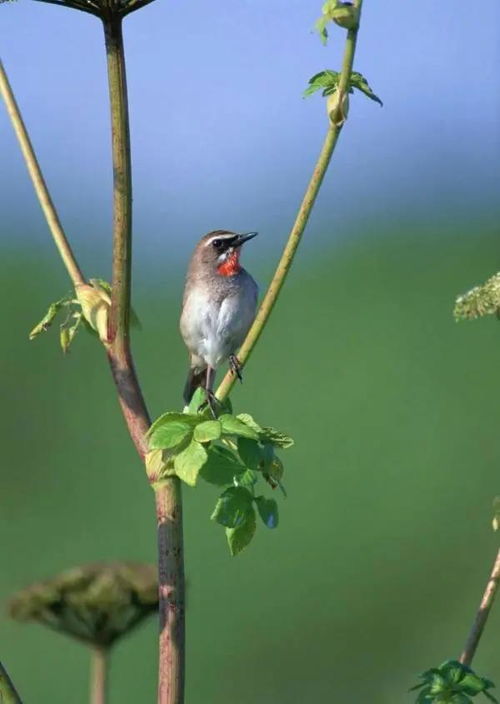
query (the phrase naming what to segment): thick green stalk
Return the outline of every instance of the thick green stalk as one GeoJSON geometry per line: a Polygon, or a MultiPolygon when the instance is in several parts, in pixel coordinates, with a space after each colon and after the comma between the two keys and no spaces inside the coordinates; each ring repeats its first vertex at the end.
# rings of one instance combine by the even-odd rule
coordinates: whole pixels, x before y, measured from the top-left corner
{"type": "Polygon", "coordinates": [[[3,65],[0,60],[0,92],[4,101],[14,130],[19,142],[31,180],[54,241],[68,273],[75,287],[85,283],[84,277],[75,258],[51,198],[18,106],[3,65]]]}
{"type": "Polygon", "coordinates": [[[493,567],[478,610],[463,651],[460,657],[461,663],[470,667],[491,610],[497,591],[500,580],[500,551],[498,551],[493,567]]]}
{"type": "MultiPolygon", "coordinates": [[[[338,88],[336,92],[336,107],[329,116],[330,124],[323,145],[289,236],[274,275],[268,288],[255,319],[238,354],[239,361],[243,366],[247,361],[265,327],[287,277],[319,191],[346,118],[345,107],[349,84],[352,71],[359,25],[354,29],[348,30],[338,88]]],[[[236,379],[235,375],[228,371],[215,394],[221,400],[227,397],[236,379]]],[[[359,0],[356,4],[359,17],[363,0],[359,0]]]]}
{"type": "Polygon", "coordinates": [[[0,662],[0,700],[1,704],[22,704],[21,699],[16,690],[8,674],[2,664],[0,662]]]}
{"type": "MultiPolygon", "coordinates": [[[[146,433],[151,423],[135,372],[130,348],[129,325],[131,282],[132,235],[131,229],[132,195],[127,90],[121,19],[112,15],[104,20],[104,25],[107,55],[111,114],[114,183],[113,269],[108,354],[120,401],[130,434],[140,455],[144,459],[148,449],[146,433]]],[[[160,632],[159,645],[158,704],[183,704],[184,692],[185,644],[184,637],[184,569],[182,523],[182,499],[179,479],[171,478],[157,484],[152,477],[156,503],[158,550],[160,632]]]]}
{"type": "Polygon", "coordinates": [[[91,651],[90,700],[90,704],[106,704],[108,684],[109,660],[109,653],[108,649],[95,646],[91,651]]]}

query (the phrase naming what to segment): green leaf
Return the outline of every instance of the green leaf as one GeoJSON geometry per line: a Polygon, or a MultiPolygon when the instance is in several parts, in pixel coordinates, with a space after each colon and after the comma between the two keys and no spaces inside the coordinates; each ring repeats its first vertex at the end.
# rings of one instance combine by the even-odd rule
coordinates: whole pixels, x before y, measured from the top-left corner
{"type": "Polygon", "coordinates": [[[194,430],[194,438],[199,442],[209,442],[220,438],[222,431],[221,423],[217,420],[209,420],[199,423],[194,430]]]}
{"type": "Polygon", "coordinates": [[[250,469],[246,469],[243,473],[237,474],[233,477],[233,482],[235,486],[239,486],[247,488],[252,491],[254,485],[257,483],[258,477],[257,473],[250,469]]]}
{"type": "Polygon", "coordinates": [[[471,695],[475,695],[484,691],[486,687],[485,688],[485,683],[481,677],[477,676],[474,672],[470,671],[465,674],[460,683],[461,690],[467,694],[471,695]]]}
{"type": "Polygon", "coordinates": [[[56,316],[63,307],[70,305],[73,301],[72,296],[68,295],[55,302],[51,303],[46,313],[37,325],[33,328],[29,334],[29,339],[32,340],[42,333],[48,330],[56,316]]]}
{"type": "Polygon", "coordinates": [[[202,420],[199,416],[176,412],[166,412],[157,418],[150,427],[147,433],[148,437],[152,436],[158,428],[171,423],[175,423],[179,422],[190,425],[192,428],[202,420]]]}
{"type": "Polygon", "coordinates": [[[243,524],[235,528],[226,528],[226,535],[230,551],[232,556],[236,556],[238,554],[251,542],[256,530],[256,518],[254,510],[252,506],[243,524]]]}
{"type": "MultiPolygon", "coordinates": [[[[99,278],[93,278],[88,281],[93,287],[105,292],[108,296],[110,304],[111,298],[112,288],[110,283],[103,279],[99,278]]],[[[133,308],[130,308],[130,326],[140,330],[142,327],[140,320],[133,308]]]]}
{"type": "Polygon", "coordinates": [[[174,457],[174,466],[176,475],[190,486],[195,486],[197,481],[198,475],[202,467],[205,463],[207,459],[207,453],[203,445],[193,439],[187,447],[174,457]]]}
{"type": "Polygon", "coordinates": [[[239,420],[251,428],[258,434],[263,431],[262,430],[261,426],[259,426],[250,414],[242,413],[236,416],[238,420],[239,420]]]}
{"type": "Polygon", "coordinates": [[[60,343],[63,353],[66,354],[69,350],[70,346],[83,319],[82,311],[78,312],[75,311],[60,325],[60,343]]]}
{"type": "Polygon", "coordinates": [[[246,522],[248,514],[253,511],[252,504],[252,495],[245,487],[237,486],[233,486],[225,490],[219,498],[212,514],[211,519],[228,528],[235,528],[242,525],[246,522]]]}
{"type": "Polygon", "coordinates": [[[279,522],[278,506],[276,501],[273,499],[269,499],[259,495],[255,500],[259,514],[266,527],[271,529],[277,527],[279,522]]]}
{"type": "MultiPolygon", "coordinates": [[[[208,419],[212,419],[212,414],[206,403],[206,393],[204,389],[199,386],[195,391],[187,409],[190,414],[196,414],[208,419]],[[200,406],[204,406],[201,412],[198,410],[200,406]]],[[[217,414],[226,413],[232,413],[232,407],[230,399],[226,398],[222,403],[216,402],[217,414]]]]}
{"type": "Polygon", "coordinates": [[[201,469],[200,476],[209,483],[221,486],[232,483],[234,476],[243,472],[244,468],[235,454],[229,450],[219,445],[211,445],[207,450],[208,455],[207,460],[201,469]]]}
{"type": "Polygon", "coordinates": [[[219,420],[222,425],[222,430],[223,434],[240,436],[258,440],[258,433],[233,415],[225,414],[220,416],[219,420]]]}
{"type": "Polygon", "coordinates": [[[448,660],[443,663],[439,668],[439,672],[443,675],[448,683],[453,685],[459,683],[467,673],[467,669],[463,664],[458,661],[454,660],[448,660]]]}
{"type": "Polygon", "coordinates": [[[249,468],[258,471],[262,469],[263,461],[263,449],[259,446],[257,441],[246,437],[238,437],[238,453],[244,465],[249,468]]]}
{"type": "Polygon", "coordinates": [[[379,97],[375,94],[369,85],[365,77],[361,73],[353,71],[351,75],[350,84],[352,88],[356,88],[372,100],[373,100],[383,106],[383,104],[379,97]]]}
{"type": "Polygon", "coordinates": [[[333,92],[337,89],[340,77],[340,73],[332,70],[325,70],[316,74],[309,79],[309,87],[304,91],[303,96],[307,97],[313,94],[319,90],[323,90],[323,96],[333,92]]]}
{"type": "Polygon", "coordinates": [[[328,17],[322,16],[316,21],[314,26],[319,35],[321,41],[323,45],[326,45],[328,40],[328,32],[326,26],[329,21],[328,17]]]}
{"type": "Polygon", "coordinates": [[[188,423],[180,421],[171,421],[156,428],[150,437],[149,442],[150,449],[166,449],[173,448],[179,445],[190,437],[193,430],[192,426],[188,423]]]}
{"type": "Polygon", "coordinates": [[[274,446],[286,449],[294,445],[294,440],[289,436],[271,427],[264,427],[260,436],[261,442],[267,442],[274,446]]]}

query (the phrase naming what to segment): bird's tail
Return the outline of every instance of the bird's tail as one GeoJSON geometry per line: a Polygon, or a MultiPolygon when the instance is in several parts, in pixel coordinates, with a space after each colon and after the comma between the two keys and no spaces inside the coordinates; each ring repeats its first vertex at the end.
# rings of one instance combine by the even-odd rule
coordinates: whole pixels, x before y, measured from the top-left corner
{"type": "Polygon", "coordinates": [[[189,404],[195,392],[198,387],[205,387],[206,368],[202,369],[195,367],[189,369],[188,375],[184,389],[183,396],[185,404],[189,404]]]}

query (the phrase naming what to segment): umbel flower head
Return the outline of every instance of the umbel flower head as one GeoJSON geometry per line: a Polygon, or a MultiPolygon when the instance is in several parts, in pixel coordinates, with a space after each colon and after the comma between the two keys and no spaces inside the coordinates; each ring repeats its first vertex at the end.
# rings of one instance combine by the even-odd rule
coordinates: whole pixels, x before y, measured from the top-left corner
{"type": "Polygon", "coordinates": [[[130,13],[143,7],[154,0],[38,0],[38,1],[51,3],[63,7],[72,8],[92,14],[102,18],[113,16],[118,17],[123,17],[130,13]]]}
{"type": "Polygon", "coordinates": [[[130,632],[133,628],[158,609],[158,586],[156,569],[153,565],[122,562],[112,563],[97,563],[75,567],[63,572],[52,579],[34,584],[18,592],[9,603],[9,613],[16,621],[35,621],[90,645],[108,648],[118,639],[130,632]]]}

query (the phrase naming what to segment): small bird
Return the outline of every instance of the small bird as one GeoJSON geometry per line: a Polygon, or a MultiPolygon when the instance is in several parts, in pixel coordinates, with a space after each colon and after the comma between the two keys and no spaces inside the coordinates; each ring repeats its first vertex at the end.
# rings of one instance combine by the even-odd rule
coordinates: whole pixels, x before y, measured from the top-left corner
{"type": "Polygon", "coordinates": [[[244,340],[255,316],[258,291],[257,284],[248,272],[240,266],[239,260],[242,245],[258,234],[254,232],[240,234],[225,230],[215,230],[202,237],[194,250],[187,273],[180,323],[180,330],[190,355],[190,367],[184,391],[184,401],[188,405],[196,389],[201,386],[206,392],[206,401],[215,417],[213,385],[217,368],[227,360],[233,373],[241,380],[241,369],[236,353],[244,340]]]}

